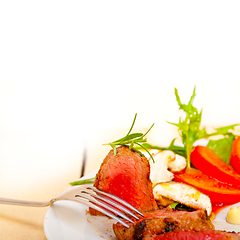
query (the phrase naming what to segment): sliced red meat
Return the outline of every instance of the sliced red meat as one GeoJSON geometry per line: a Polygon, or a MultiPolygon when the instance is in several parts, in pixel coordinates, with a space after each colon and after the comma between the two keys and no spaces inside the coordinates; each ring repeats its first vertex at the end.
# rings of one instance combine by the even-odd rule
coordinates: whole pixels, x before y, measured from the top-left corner
{"type": "Polygon", "coordinates": [[[183,231],[169,232],[165,234],[155,235],[149,235],[142,238],[142,240],[240,240],[240,235],[234,232],[229,232],[213,230],[204,230],[197,232],[183,231]]]}
{"type": "MultiPolygon", "coordinates": [[[[115,156],[112,149],[103,161],[95,179],[94,186],[99,189],[104,190],[113,194],[121,198],[129,203],[142,212],[154,210],[158,208],[153,195],[152,184],[149,177],[150,173],[150,167],[147,159],[137,152],[125,146],[121,146],[117,148],[117,155],[115,156]]],[[[93,209],[90,209],[90,213],[95,215],[100,213],[93,209]]]]}
{"type": "Polygon", "coordinates": [[[191,212],[180,211],[174,210],[170,208],[161,209],[146,213],[138,220],[134,220],[133,224],[127,222],[130,226],[130,228],[125,228],[122,224],[118,223],[114,224],[113,227],[115,234],[119,240],[126,240],[141,239],[149,235],[153,235],[182,230],[185,231],[192,231],[213,230],[214,226],[204,210],[198,210],[191,212]]]}

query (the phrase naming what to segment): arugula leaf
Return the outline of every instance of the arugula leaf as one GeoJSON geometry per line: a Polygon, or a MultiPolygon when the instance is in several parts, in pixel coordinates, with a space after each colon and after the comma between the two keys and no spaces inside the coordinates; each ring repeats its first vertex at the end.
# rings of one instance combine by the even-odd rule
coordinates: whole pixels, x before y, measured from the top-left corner
{"type": "Polygon", "coordinates": [[[200,112],[192,105],[195,97],[196,95],[195,90],[195,86],[193,92],[193,93],[187,105],[182,103],[178,94],[178,91],[175,87],[175,92],[177,103],[178,101],[179,108],[185,112],[185,116],[179,118],[179,123],[173,123],[169,122],[169,123],[178,127],[178,130],[180,135],[182,139],[182,142],[186,150],[187,162],[187,166],[190,167],[190,154],[193,147],[194,142],[201,138],[207,134],[205,129],[204,127],[201,131],[200,128],[202,113],[202,109],[200,112]]]}
{"type": "Polygon", "coordinates": [[[72,183],[68,183],[73,186],[86,184],[90,184],[94,183],[95,177],[87,179],[71,182],[72,183]]]}
{"type": "Polygon", "coordinates": [[[183,147],[175,145],[174,144],[175,139],[173,139],[169,146],[170,147],[162,147],[154,145],[152,145],[148,143],[141,144],[146,148],[149,149],[155,149],[163,151],[164,150],[170,150],[177,154],[185,157],[186,159],[186,151],[185,147],[183,147]]]}
{"type": "Polygon", "coordinates": [[[228,164],[229,164],[231,151],[232,149],[232,144],[235,138],[235,137],[233,134],[229,133],[226,137],[216,140],[209,140],[207,146],[213,149],[218,155],[222,160],[228,164]]]}
{"type": "MultiPolygon", "coordinates": [[[[214,129],[216,130],[216,131],[210,134],[207,134],[206,137],[208,137],[218,135],[227,135],[231,134],[229,131],[230,130],[234,130],[235,126],[240,125],[238,124],[234,124],[232,125],[226,126],[219,128],[214,129]]],[[[236,136],[233,134],[232,135],[236,136]]]]}
{"type": "Polygon", "coordinates": [[[180,203],[177,202],[175,202],[167,206],[170,207],[173,209],[177,208],[175,207],[180,203]]]}
{"type": "Polygon", "coordinates": [[[195,209],[185,205],[178,202],[175,202],[167,206],[170,207],[173,209],[175,209],[181,211],[189,211],[190,212],[195,210],[195,209]]]}
{"type": "MultiPolygon", "coordinates": [[[[229,132],[229,130],[234,129],[235,126],[240,125],[238,124],[230,125],[225,127],[217,128],[215,132],[209,134],[207,133],[205,128],[200,128],[201,126],[202,110],[200,112],[193,106],[193,102],[196,95],[195,90],[196,88],[194,87],[193,93],[189,100],[188,104],[183,104],[180,99],[178,92],[178,91],[175,87],[175,93],[177,102],[179,106],[179,109],[184,111],[185,115],[184,116],[179,118],[179,123],[173,123],[169,122],[169,123],[178,127],[178,130],[182,140],[186,153],[187,163],[187,167],[190,167],[191,164],[190,159],[190,155],[194,144],[197,140],[205,138],[208,138],[212,136],[220,135],[227,136],[231,136],[229,132]]],[[[216,146],[214,147],[219,153],[223,143],[220,142],[222,141],[216,142],[214,143],[213,139],[209,144],[210,148],[211,147],[215,144],[220,144],[218,148],[216,146]]],[[[222,152],[221,155],[222,157],[223,155],[225,160],[229,156],[224,156],[222,152]]],[[[227,155],[230,153],[224,153],[227,155]]],[[[230,142],[231,138],[229,138],[230,142]]]]}

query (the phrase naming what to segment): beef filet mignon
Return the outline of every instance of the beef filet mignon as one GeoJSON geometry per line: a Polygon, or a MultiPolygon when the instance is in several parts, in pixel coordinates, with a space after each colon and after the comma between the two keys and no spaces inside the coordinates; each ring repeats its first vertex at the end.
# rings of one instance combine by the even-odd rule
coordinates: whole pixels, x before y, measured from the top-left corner
{"type": "MultiPolygon", "coordinates": [[[[121,198],[129,203],[140,211],[143,212],[155,210],[158,208],[156,203],[154,199],[153,193],[152,184],[149,177],[150,173],[150,167],[147,159],[137,152],[132,149],[131,150],[126,146],[121,146],[117,148],[117,155],[115,155],[113,150],[110,151],[103,161],[97,174],[95,179],[94,186],[101,190],[104,190],[117,196],[121,198]]],[[[94,215],[100,215],[100,213],[94,209],[90,209],[90,213],[94,215]]]]}
{"type": "Polygon", "coordinates": [[[174,210],[170,208],[162,209],[144,213],[144,217],[142,217],[138,220],[134,220],[134,224],[127,222],[130,226],[130,228],[125,228],[122,224],[118,223],[114,224],[113,227],[115,234],[119,240],[125,240],[142,239],[146,236],[160,234],[169,232],[182,230],[183,231],[192,231],[213,230],[214,226],[204,210],[197,210],[192,212],[180,211],[174,210]]]}
{"type": "Polygon", "coordinates": [[[141,240],[240,240],[240,236],[239,234],[234,232],[230,232],[214,230],[205,230],[197,232],[185,231],[181,231],[169,232],[165,234],[155,235],[150,235],[146,236],[141,240]]]}

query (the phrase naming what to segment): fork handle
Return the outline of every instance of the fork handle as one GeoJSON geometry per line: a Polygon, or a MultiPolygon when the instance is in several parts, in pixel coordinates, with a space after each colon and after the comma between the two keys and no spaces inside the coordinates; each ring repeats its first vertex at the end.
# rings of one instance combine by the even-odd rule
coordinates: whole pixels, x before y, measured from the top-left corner
{"type": "Polygon", "coordinates": [[[17,205],[21,206],[38,207],[45,207],[50,205],[52,203],[50,202],[31,201],[21,200],[5,198],[0,198],[0,204],[17,205]]]}

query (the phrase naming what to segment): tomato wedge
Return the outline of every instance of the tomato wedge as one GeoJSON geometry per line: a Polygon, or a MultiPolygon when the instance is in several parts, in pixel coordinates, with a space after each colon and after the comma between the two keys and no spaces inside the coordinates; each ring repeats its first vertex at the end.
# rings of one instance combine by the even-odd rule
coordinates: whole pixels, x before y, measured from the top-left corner
{"type": "Polygon", "coordinates": [[[240,174],[240,136],[235,138],[232,145],[232,149],[230,157],[230,164],[235,171],[240,174]]]}
{"type": "Polygon", "coordinates": [[[205,174],[209,176],[213,177],[220,181],[230,184],[238,188],[240,187],[240,175],[229,165],[224,162],[211,148],[203,146],[196,146],[193,150],[190,157],[191,161],[196,168],[201,171],[205,174]]]}
{"type": "Polygon", "coordinates": [[[205,194],[209,196],[213,205],[224,204],[231,204],[235,203],[240,202],[240,188],[238,189],[234,187],[231,185],[221,182],[216,179],[206,175],[200,171],[196,169],[192,168],[189,168],[184,171],[185,172],[174,174],[174,181],[181,182],[188,184],[195,187],[200,191],[205,194]]]}

